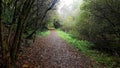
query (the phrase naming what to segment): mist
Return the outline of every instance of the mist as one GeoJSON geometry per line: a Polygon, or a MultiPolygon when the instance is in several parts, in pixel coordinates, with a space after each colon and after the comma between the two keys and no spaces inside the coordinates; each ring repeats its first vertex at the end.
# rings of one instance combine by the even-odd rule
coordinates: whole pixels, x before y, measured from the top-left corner
{"type": "Polygon", "coordinates": [[[80,5],[82,4],[83,0],[60,0],[60,2],[58,4],[57,8],[57,12],[60,18],[60,19],[64,19],[69,16],[76,16],[77,14],[80,10],[80,5]]]}

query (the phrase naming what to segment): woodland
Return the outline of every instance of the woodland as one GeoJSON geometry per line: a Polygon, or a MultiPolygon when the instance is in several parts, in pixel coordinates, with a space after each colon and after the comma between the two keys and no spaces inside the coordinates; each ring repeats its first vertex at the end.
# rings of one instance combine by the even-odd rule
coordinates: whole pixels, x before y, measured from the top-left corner
{"type": "MultiPolygon", "coordinates": [[[[0,0],[0,68],[16,68],[16,64],[19,54],[21,47],[23,47],[27,49],[30,44],[35,43],[35,42],[38,37],[38,35],[40,36],[45,35],[44,31],[48,31],[55,30],[58,34],[64,41],[69,43],[73,45],[73,47],[75,47],[76,51],[78,48],[79,52],[81,52],[86,55],[92,60],[96,61],[96,63],[105,68],[119,68],[120,66],[120,0],[82,0],[81,4],[79,0],[75,0],[72,2],[74,6],[71,6],[77,9],[72,9],[68,10],[71,4],[66,6],[63,6],[63,8],[61,8],[61,16],[57,11],[60,4],[60,0],[0,0]]],[[[70,1],[68,0],[67,5],[70,1]]],[[[57,41],[55,44],[57,45],[57,41]]]]}

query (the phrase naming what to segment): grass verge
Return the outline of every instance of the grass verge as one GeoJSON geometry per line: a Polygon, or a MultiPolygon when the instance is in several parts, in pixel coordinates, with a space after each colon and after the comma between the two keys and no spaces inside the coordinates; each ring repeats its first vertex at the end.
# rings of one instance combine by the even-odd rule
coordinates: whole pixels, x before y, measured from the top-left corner
{"type": "MultiPolygon", "coordinates": [[[[94,61],[95,59],[96,63],[101,64],[105,67],[103,68],[120,68],[119,63],[120,58],[118,57],[109,56],[108,54],[99,52],[100,51],[94,50],[92,50],[89,48],[95,44],[92,44],[89,42],[85,40],[78,40],[74,38],[73,38],[68,34],[62,31],[58,30],[57,31],[60,37],[66,41],[71,44],[77,49],[87,56],[92,60],[94,61]],[[119,60],[112,60],[113,58],[117,59],[119,60]]],[[[95,68],[101,68],[97,66],[97,65],[95,66],[93,67],[95,68]]]]}
{"type": "Polygon", "coordinates": [[[49,35],[50,33],[50,31],[48,29],[47,31],[39,32],[41,31],[37,32],[37,36],[43,37],[49,35]]]}

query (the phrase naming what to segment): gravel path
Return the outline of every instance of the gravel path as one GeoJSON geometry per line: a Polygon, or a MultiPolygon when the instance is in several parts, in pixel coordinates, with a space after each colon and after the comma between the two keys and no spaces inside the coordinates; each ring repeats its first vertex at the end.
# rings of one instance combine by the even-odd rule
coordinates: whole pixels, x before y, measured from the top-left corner
{"type": "Polygon", "coordinates": [[[53,30],[49,36],[42,38],[37,38],[34,44],[32,45],[34,46],[29,47],[26,49],[25,50],[23,55],[19,57],[18,61],[19,60],[17,63],[18,67],[31,68],[92,68],[91,63],[90,65],[90,60],[84,56],[78,51],[72,47],[58,36],[57,32],[53,30]]]}

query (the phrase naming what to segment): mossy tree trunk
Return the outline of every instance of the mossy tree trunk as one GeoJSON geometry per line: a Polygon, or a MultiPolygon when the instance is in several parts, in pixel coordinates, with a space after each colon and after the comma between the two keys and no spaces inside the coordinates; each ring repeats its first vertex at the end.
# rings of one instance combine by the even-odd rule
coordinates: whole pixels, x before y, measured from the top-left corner
{"type": "MultiPolygon", "coordinates": [[[[15,68],[15,65],[17,57],[18,51],[19,51],[21,42],[23,40],[22,36],[23,37],[24,32],[28,26],[25,26],[30,23],[30,20],[34,19],[37,17],[34,17],[36,13],[35,13],[37,10],[34,11],[33,9],[34,9],[36,5],[35,4],[35,0],[0,0],[0,15],[1,13],[0,20],[0,45],[2,50],[3,64],[2,63],[3,67],[1,68],[15,68]]],[[[47,2],[48,0],[39,0],[37,0],[41,2],[42,5],[42,2],[45,2],[43,1],[47,2]]],[[[45,17],[44,15],[47,15],[45,14],[47,13],[43,14],[43,18],[45,17]]],[[[51,3],[53,4],[52,6],[51,4],[52,8],[55,3],[51,3]]],[[[44,12],[42,11],[44,10],[40,11],[38,12],[44,12]]],[[[49,11],[51,7],[48,9],[49,11]]],[[[36,22],[32,22],[32,24],[34,23],[36,22]]],[[[53,0],[49,0],[50,1],[51,1],[53,0]]],[[[36,33],[36,28],[35,31],[36,33]]],[[[37,20],[39,19],[35,19],[37,20]]],[[[38,30],[38,27],[37,28],[38,30]]]]}

